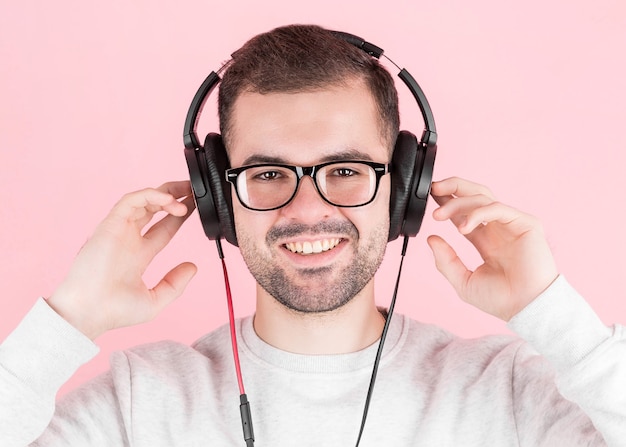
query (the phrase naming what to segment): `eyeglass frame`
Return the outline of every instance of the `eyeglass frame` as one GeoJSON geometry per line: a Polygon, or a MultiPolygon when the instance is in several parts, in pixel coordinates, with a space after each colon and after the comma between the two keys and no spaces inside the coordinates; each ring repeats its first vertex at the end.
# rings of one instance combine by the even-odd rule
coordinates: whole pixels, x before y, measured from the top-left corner
{"type": "Polygon", "coordinates": [[[300,182],[304,176],[309,176],[312,180],[319,195],[324,201],[333,206],[344,208],[354,208],[364,206],[370,203],[375,199],[379,189],[380,180],[385,175],[391,172],[391,163],[380,163],[371,161],[359,160],[335,160],[311,166],[300,166],[277,163],[262,163],[244,166],[236,168],[230,168],[225,171],[225,179],[234,186],[237,197],[242,206],[253,211],[271,211],[279,209],[286,206],[294,199],[297,194],[300,182]],[[355,205],[341,205],[331,202],[321,191],[317,181],[317,174],[319,170],[329,165],[343,163],[357,163],[366,165],[373,169],[376,176],[375,188],[371,198],[367,201],[361,204],[355,205]],[[296,174],[296,182],[293,193],[285,203],[272,208],[263,209],[255,208],[245,204],[240,195],[237,179],[239,175],[249,169],[256,168],[265,166],[270,167],[278,167],[288,169],[296,174]]]}

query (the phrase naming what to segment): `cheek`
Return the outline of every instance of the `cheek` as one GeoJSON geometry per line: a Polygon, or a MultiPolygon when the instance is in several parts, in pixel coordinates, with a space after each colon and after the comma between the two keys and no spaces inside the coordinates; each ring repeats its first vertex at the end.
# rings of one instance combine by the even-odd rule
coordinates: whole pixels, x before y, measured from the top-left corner
{"type": "Polygon", "coordinates": [[[273,211],[260,212],[249,210],[245,208],[238,203],[233,203],[233,214],[236,234],[238,241],[247,241],[247,243],[253,243],[256,245],[263,245],[267,232],[274,222],[275,216],[273,211]]]}
{"type": "Polygon", "coordinates": [[[384,222],[387,228],[389,224],[389,207],[391,186],[390,183],[390,175],[385,175],[381,180],[377,194],[372,204],[375,208],[374,214],[377,222],[384,222]]]}
{"type": "Polygon", "coordinates": [[[251,231],[255,228],[249,224],[250,218],[248,210],[242,207],[237,203],[233,203],[233,214],[235,230],[238,240],[241,240],[243,237],[248,235],[250,231],[251,231]]]}
{"type": "Polygon", "coordinates": [[[356,227],[361,238],[368,237],[375,234],[378,239],[384,235],[386,244],[389,228],[389,195],[390,187],[388,183],[384,183],[382,178],[379,190],[374,201],[364,207],[356,208],[344,208],[344,214],[356,227]]]}
{"type": "Polygon", "coordinates": [[[390,218],[389,211],[390,192],[391,188],[389,182],[391,177],[387,174],[382,180],[375,200],[372,204],[376,207],[372,217],[370,214],[370,219],[376,222],[376,228],[374,228],[375,233],[377,234],[379,238],[384,239],[384,244],[386,245],[389,233],[390,218]]]}

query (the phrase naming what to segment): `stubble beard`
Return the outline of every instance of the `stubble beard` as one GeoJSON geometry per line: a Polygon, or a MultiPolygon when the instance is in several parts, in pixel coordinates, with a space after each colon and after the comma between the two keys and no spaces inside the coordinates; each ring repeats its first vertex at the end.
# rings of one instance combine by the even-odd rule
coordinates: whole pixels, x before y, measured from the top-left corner
{"type": "Polygon", "coordinates": [[[239,247],[248,268],[259,285],[280,303],[289,309],[301,313],[318,313],[329,312],[345,305],[369,283],[381,264],[386,248],[388,236],[388,226],[379,224],[365,245],[359,246],[360,236],[355,226],[349,221],[330,221],[311,226],[299,224],[274,227],[268,232],[265,241],[267,247],[275,247],[275,240],[306,234],[308,236],[319,234],[345,234],[353,244],[354,255],[351,263],[338,273],[335,266],[327,266],[316,268],[305,268],[297,270],[297,278],[293,278],[286,270],[278,265],[272,253],[269,258],[244,234],[238,234],[239,247]]]}

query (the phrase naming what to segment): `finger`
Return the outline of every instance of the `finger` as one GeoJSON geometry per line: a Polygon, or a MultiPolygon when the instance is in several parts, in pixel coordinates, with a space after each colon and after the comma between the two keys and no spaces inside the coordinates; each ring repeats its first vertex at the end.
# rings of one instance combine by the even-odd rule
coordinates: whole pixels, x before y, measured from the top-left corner
{"type": "Polygon", "coordinates": [[[148,215],[152,216],[155,213],[162,210],[175,215],[184,215],[187,211],[185,207],[178,202],[171,194],[152,188],[148,188],[141,190],[126,194],[121,199],[114,207],[110,213],[112,217],[127,220],[136,220],[143,219],[148,215]]]}
{"type": "Polygon", "coordinates": [[[148,240],[153,251],[152,256],[156,255],[161,250],[168,244],[179,229],[193,211],[194,209],[194,201],[192,197],[187,197],[180,203],[186,206],[187,212],[185,215],[181,216],[168,215],[153,225],[144,235],[144,239],[148,240]]]}
{"type": "Polygon", "coordinates": [[[167,193],[171,195],[177,199],[190,195],[192,191],[190,181],[187,180],[183,181],[174,181],[165,183],[158,187],[157,190],[163,192],[167,193]]]}
{"type": "Polygon", "coordinates": [[[463,297],[465,287],[472,273],[460,259],[454,249],[444,240],[438,236],[429,236],[427,241],[433,253],[436,267],[450,283],[456,291],[459,296],[463,297]]]}
{"type": "Polygon", "coordinates": [[[144,213],[141,217],[135,218],[136,226],[140,229],[144,228],[153,218],[158,212],[165,212],[170,215],[186,219],[195,207],[195,202],[191,196],[187,196],[184,200],[173,201],[169,206],[161,206],[151,205],[146,208],[144,213]]]}
{"type": "Polygon", "coordinates": [[[528,231],[533,224],[534,220],[531,216],[521,212],[514,208],[499,202],[493,202],[485,206],[474,209],[467,216],[466,221],[459,226],[459,231],[463,234],[469,234],[477,228],[493,222],[511,226],[512,231],[521,232],[528,231]]]}
{"type": "Polygon", "coordinates": [[[151,291],[155,308],[155,315],[163,309],[168,304],[180,296],[197,271],[197,267],[193,263],[187,262],[179,265],[166,274],[163,278],[151,291]]]}
{"type": "Polygon", "coordinates": [[[494,196],[490,189],[483,185],[457,177],[452,177],[441,181],[433,182],[431,189],[431,193],[434,198],[449,196],[461,197],[479,195],[483,195],[495,200],[494,196]]]}
{"type": "Polygon", "coordinates": [[[447,202],[455,198],[455,197],[451,195],[445,196],[437,196],[432,194],[432,190],[431,193],[431,195],[437,204],[441,206],[445,205],[447,202]]]}
{"type": "Polygon", "coordinates": [[[147,188],[124,195],[109,213],[108,220],[128,222],[132,220],[139,229],[143,228],[152,218],[154,214],[160,211],[164,211],[170,214],[178,216],[184,216],[188,211],[187,207],[175,199],[185,196],[185,193],[191,194],[191,189],[188,181],[181,181],[177,182],[169,182],[162,185],[158,188],[147,188]]]}
{"type": "Polygon", "coordinates": [[[173,199],[161,207],[154,210],[153,212],[148,205],[148,209],[153,214],[159,211],[164,211],[174,215],[184,216],[188,210],[179,206],[178,203],[183,202],[177,199],[180,199],[192,195],[191,185],[189,181],[174,181],[165,183],[155,189],[157,190],[170,195],[173,199]]]}
{"type": "Polygon", "coordinates": [[[444,221],[450,219],[457,227],[466,221],[467,215],[477,208],[486,206],[494,201],[492,199],[484,195],[474,195],[476,196],[450,198],[440,207],[433,211],[433,219],[440,221],[444,221]]]}
{"type": "Polygon", "coordinates": [[[176,181],[164,183],[155,190],[166,193],[172,196],[173,200],[162,206],[154,205],[149,205],[146,207],[150,218],[145,221],[141,227],[146,225],[154,214],[160,211],[164,211],[174,215],[181,216],[186,215],[189,210],[179,206],[178,203],[183,202],[178,199],[192,195],[191,185],[189,181],[176,181]]]}

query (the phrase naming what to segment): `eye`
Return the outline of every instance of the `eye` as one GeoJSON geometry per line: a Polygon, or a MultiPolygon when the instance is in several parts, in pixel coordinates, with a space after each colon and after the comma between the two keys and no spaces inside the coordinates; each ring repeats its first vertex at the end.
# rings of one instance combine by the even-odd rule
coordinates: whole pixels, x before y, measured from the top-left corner
{"type": "Polygon", "coordinates": [[[335,175],[343,177],[348,177],[358,174],[353,169],[344,167],[340,167],[342,168],[337,168],[335,171],[335,175]]]}
{"type": "Polygon", "coordinates": [[[259,183],[273,183],[288,180],[293,174],[287,169],[277,166],[259,166],[250,168],[246,171],[246,175],[249,181],[253,181],[259,183]]]}
{"type": "Polygon", "coordinates": [[[357,163],[339,163],[339,164],[328,165],[328,175],[340,178],[345,178],[356,177],[361,175],[366,174],[366,167],[357,163]]]}
{"type": "Polygon", "coordinates": [[[255,178],[259,180],[269,181],[274,180],[280,177],[280,173],[276,171],[263,171],[263,172],[256,174],[255,178]]]}

